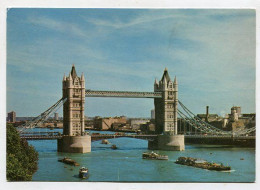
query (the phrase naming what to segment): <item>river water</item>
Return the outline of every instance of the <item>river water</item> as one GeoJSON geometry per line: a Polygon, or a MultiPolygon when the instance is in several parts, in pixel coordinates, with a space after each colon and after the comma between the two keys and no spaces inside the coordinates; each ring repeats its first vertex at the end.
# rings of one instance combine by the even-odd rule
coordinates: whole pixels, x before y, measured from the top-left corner
{"type": "MultiPolygon", "coordinates": [[[[148,142],[144,140],[128,138],[118,138],[116,139],[109,139],[110,144],[107,145],[103,144],[99,141],[92,142],[92,152],[84,154],[57,153],[57,140],[41,140],[29,141],[30,144],[34,146],[39,153],[39,168],[33,176],[33,181],[66,181],[85,182],[92,181],[135,182],[255,182],[255,149],[251,148],[242,148],[225,146],[207,145],[186,145],[186,150],[181,152],[177,151],[154,151],[160,154],[169,155],[169,161],[151,160],[142,160],[142,153],[148,150],[148,142]],[[212,171],[175,164],[174,161],[181,156],[186,156],[204,159],[211,162],[221,163],[232,167],[232,172],[222,172],[212,171]],[[89,168],[90,175],[88,179],[82,179],[78,178],[78,170],[82,165],[89,168]],[[76,167],[65,164],[57,161],[65,156],[69,157],[78,162],[80,166],[76,167]],[[112,150],[111,148],[111,144],[117,144],[118,150],[112,150]],[[239,159],[244,158],[244,160],[239,159]]],[[[55,129],[57,132],[62,130],[55,129]]],[[[106,133],[113,133],[111,132],[103,132],[106,133]]]]}

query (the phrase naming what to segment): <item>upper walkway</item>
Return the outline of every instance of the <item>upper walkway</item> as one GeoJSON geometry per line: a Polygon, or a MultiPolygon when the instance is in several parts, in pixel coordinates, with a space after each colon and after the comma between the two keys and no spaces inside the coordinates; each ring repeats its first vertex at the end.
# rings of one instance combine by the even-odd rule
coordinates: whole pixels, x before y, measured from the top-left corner
{"type": "Polygon", "coordinates": [[[132,98],[162,98],[162,93],[160,92],[143,92],[125,91],[104,91],[90,90],[86,90],[85,93],[85,97],[115,97],[132,98]]]}

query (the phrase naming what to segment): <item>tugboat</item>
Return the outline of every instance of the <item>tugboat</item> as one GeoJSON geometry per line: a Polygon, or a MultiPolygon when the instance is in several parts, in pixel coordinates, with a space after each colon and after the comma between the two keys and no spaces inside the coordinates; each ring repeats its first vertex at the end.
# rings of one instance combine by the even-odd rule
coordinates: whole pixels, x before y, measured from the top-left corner
{"type": "Polygon", "coordinates": [[[88,177],[88,168],[82,167],[81,167],[79,171],[79,177],[83,179],[84,179],[88,177]]]}
{"type": "Polygon", "coordinates": [[[111,149],[115,149],[113,150],[117,149],[117,147],[114,143],[111,147],[111,149]]]}
{"type": "Polygon", "coordinates": [[[211,163],[204,160],[188,157],[180,157],[174,162],[177,164],[185,165],[199,168],[211,170],[222,171],[227,171],[231,170],[231,167],[229,166],[224,166],[223,164],[211,163]]]}
{"type": "Polygon", "coordinates": [[[63,163],[75,166],[79,166],[79,164],[75,161],[69,158],[65,157],[64,158],[57,161],[62,162],[63,162],[63,163]]]}
{"type": "Polygon", "coordinates": [[[166,155],[160,155],[154,152],[148,153],[150,152],[146,152],[142,154],[142,158],[145,159],[149,159],[164,160],[168,160],[168,156],[166,155]]]}
{"type": "Polygon", "coordinates": [[[101,143],[102,144],[110,144],[108,140],[104,139],[103,139],[101,143]]]}

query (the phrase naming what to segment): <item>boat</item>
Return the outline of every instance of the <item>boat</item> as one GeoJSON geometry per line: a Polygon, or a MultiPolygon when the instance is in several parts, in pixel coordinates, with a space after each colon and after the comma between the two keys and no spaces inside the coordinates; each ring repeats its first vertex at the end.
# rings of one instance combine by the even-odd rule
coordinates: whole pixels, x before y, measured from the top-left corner
{"type": "Polygon", "coordinates": [[[69,158],[65,157],[64,158],[57,161],[62,162],[63,162],[63,163],[75,166],[79,166],[79,164],[75,161],[69,158]]]}
{"type": "Polygon", "coordinates": [[[113,150],[117,149],[117,147],[114,143],[111,147],[111,149],[115,149],[113,150]]]}
{"type": "Polygon", "coordinates": [[[210,170],[223,171],[227,171],[231,170],[231,167],[229,166],[224,166],[221,162],[221,164],[206,162],[208,161],[200,159],[188,157],[180,157],[174,162],[177,164],[189,166],[210,170]]]}
{"type": "Polygon", "coordinates": [[[168,160],[168,156],[166,155],[160,155],[154,152],[149,153],[151,152],[145,152],[142,154],[142,158],[145,159],[149,159],[164,160],[168,160]]]}
{"type": "Polygon", "coordinates": [[[79,169],[79,177],[84,179],[88,177],[88,168],[82,167],[79,169]]]}
{"type": "Polygon", "coordinates": [[[108,140],[107,139],[103,139],[101,143],[102,144],[110,144],[108,140]]]}

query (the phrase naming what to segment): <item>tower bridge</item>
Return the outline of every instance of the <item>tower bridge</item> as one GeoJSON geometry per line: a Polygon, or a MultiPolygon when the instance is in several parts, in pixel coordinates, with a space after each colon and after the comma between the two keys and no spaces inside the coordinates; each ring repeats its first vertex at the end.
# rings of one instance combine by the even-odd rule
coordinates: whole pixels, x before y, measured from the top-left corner
{"type": "Polygon", "coordinates": [[[91,141],[107,138],[113,138],[126,137],[144,139],[148,140],[148,148],[152,149],[169,150],[177,150],[181,151],[185,149],[184,140],[184,135],[179,135],[177,126],[178,120],[178,115],[186,122],[196,130],[199,131],[205,135],[185,135],[185,142],[194,142],[214,144],[216,143],[220,144],[224,143],[233,144],[242,143],[251,145],[255,145],[255,136],[249,136],[256,131],[255,127],[235,132],[229,131],[224,131],[213,126],[203,121],[190,111],[178,98],[178,84],[176,76],[172,82],[166,68],[160,81],[155,80],[154,85],[154,92],[115,91],[102,91],[85,89],[85,79],[83,73],[80,78],[76,72],[75,66],[73,65],[68,77],[64,75],[62,83],[62,98],[52,106],[33,120],[24,126],[22,126],[20,131],[21,137],[30,140],[46,140],[57,139],[58,143],[58,151],[63,152],[72,152],[83,153],[91,151],[91,141]],[[90,135],[85,132],[84,114],[85,108],[85,97],[109,97],[132,98],[154,98],[155,116],[155,135],[120,135],[122,136],[105,134],[99,135],[90,135]],[[40,122],[47,118],[52,113],[60,107],[63,104],[63,134],[52,133],[44,134],[27,134],[23,132],[28,128],[33,128],[40,122]],[[178,108],[178,104],[182,110],[181,112],[178,108]]]}
{"type": "Polygon", "coordinates": [[[154,92],[142,92],[120,91],[105,91],[85,90],[85,79],[83,73],[82,73],[81,77],[77,76],[75,66],[73,65],[68,77],[64,75],[62,85],[63,83],[63,99],[67,100],[63,106],[63,137],[58,140],[58,151],[65,152],[91,152],[91,136],[85,134],[84,130],[85,128],[84,119],[85,101],[85,97],[111,97],[134,98],[154,98],[155,112],[155,117],[156,133],[159,139],[155,142],[149,143],[149,148],[167,150],[184,150],[184,135],[177,135],[177,115],[178,93],[178,86],[176,77],[172,82],[166,68],[160,81],[155,80],[154,87],[154,92]]]}

